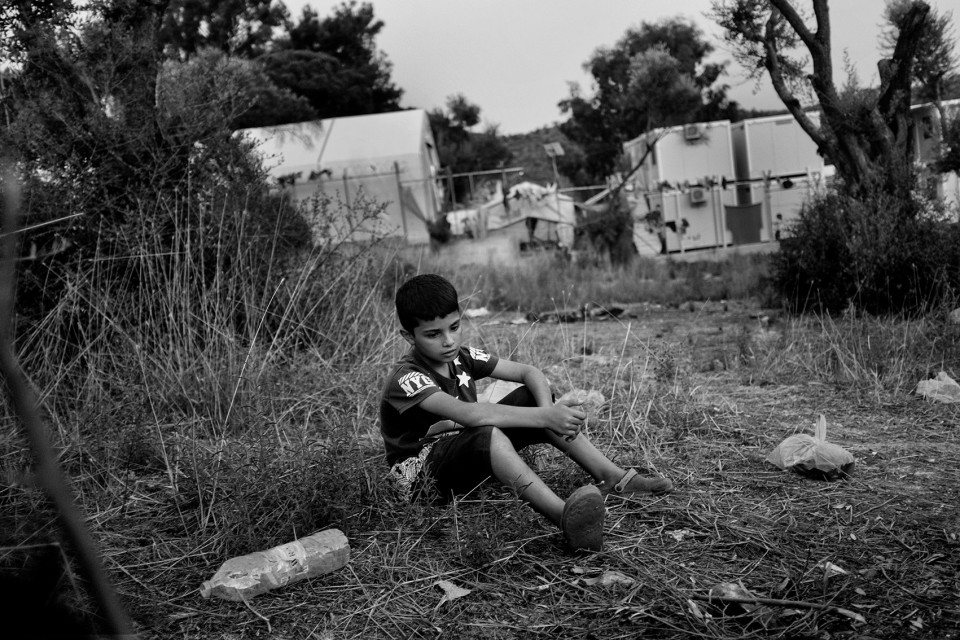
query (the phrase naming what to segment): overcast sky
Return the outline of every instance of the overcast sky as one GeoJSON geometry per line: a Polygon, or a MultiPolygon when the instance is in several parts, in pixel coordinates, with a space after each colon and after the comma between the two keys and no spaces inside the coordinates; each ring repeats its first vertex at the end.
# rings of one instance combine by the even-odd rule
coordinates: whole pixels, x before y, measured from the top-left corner
{"type": "MultiPolygon", "coordinates": [[[[717,37],[720,29],[703,14],[710,10],[711,0],[372,0],[375,16],[386,24],[377,39],[377,46],[393,64],[392,79],[404,91],[401,106],[430,109],[443,106],[447,97],[460,92],[480,107],[483,122],[499,124],[502,134],[525,133],[564,119],[556,104],[569,95],[569,82],[577,82],[585,92],[591,92],[591,78],[581,67],[597,47],[614,45],[629,27],[679,15],[694,20],[717,47],[713,60],[732,60],[717,37]]],[[[835,68],[842,70],[842,51],[847,49],[863,85],[875,84],[883,0],[834,0],[831,4],[835,68]]],[[[729,96],[748,108],[783,109],[766,80],[757,94],[754,82],[745,80],[731,62],[727,83],[732,86],[729,96]]],[[[298,18],[304,5],[310,4],[321,16],[330,16],[341,0],[283,0],[293,16],[298,18]]],[[[928,0],[934,8],[948,14],[953,3],[945,0],[928,0]]]]}

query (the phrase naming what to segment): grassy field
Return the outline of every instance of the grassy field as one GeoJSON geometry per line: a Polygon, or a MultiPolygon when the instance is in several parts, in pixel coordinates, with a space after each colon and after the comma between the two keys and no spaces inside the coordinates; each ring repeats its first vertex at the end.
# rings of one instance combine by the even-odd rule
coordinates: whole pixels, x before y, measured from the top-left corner
{"type": "MultiPolygon", "coordinates": [[[[62,461],[122,599],[143,638],[627,638],[631,637],[944,638],[960,634],[960,554],[958,406],[932,403],[911,394],[917,381],[942,369],[955,376],[960,370],[960,329],[939,316],[907,323],[863,318],[793,320],[742,301],[629,305],[618,319],[564,324],[514,323],[517,313],[479,317],[466,328],[470,343],[542,367],[558,391],[598,390],[606,400],[591,414],[590,436],[612,459],[673,478],[677,490],[666,498],[607,499],[606,541],[603,552],[571,555],[554,528],[504,490],[490,486],[448,506],[403,505],[385,482],[375,404],[385,368],[403,351],[386,305],[370,304],[362,358],[302,351],[224,385],[237,397],[234,419],[219,421],[174,410],[191,394],[171,394],[167,408],[148,412],[134,390],[118,390],[110,414],[93,408],[60,424],[62,461]],[[228,557],[262,549],[329,526],[342,529],[351,541],[351,561],[334,573],[260,596],[247,604],[201,599],[198,588],[228,557]],[[828,420],[828,438],[857,457],[853,478],[829,484],[777,469],[763,459],[785,436],[811,430],[820,413],[828,420]],[[706,601],[712,587],[734,582],[766,602],[743,611],[706,601]],[[441,580],[469,592],[445,601],[441,580]]],[[[58,560],[56,520],[23,464],[27,453],[13,441],[5,442],[5,564],[31,568],[43,547],[58,560]]],[[[589,480],[570,460],[538,450],[529,458],[562,496],[589,480]]],[[[58,584],[58,602],[82,615],[91,606],[74,568],[58,584]]]]}

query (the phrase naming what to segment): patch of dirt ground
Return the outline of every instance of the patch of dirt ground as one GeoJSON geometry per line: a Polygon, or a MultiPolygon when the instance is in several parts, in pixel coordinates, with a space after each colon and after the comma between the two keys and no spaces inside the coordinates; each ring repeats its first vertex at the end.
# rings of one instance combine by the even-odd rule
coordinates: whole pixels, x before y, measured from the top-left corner
{"type": "MultiPolygon", "coordinates": [[[[618,319],[553,325],[580,354],[564,364],[563,385],[599,389],[611,399],[593,431],[596,442],[610,441],[608,452],[622,462],[638,458],[676,482],[676,492],[664,499],[607,504],[613,527],[600,567],[622,571],[638,580],[634,589],[619,592],[606,613],[626,617],[656,636],[737,637],[737,633],[767,636],[828,638],[960,637],[960,406],[932,403],[908,392],[878,393],[876,385],[828,380],[776,359],[804,338],[778,314],[738,304],[690,304],[680,309],[641,306],[627,309],[618,319]],[[827,439],[854,455],[857,465],[852,478],[835,482],[818,481],[776,468],[764,459],[777,444],[793,433],[811,433],[820,413],[827,419],[827,439]],[[735,582],[757,597],[779,600],[737,620],[700,599],[710,586],[735,582]],[[622,386],[639,378],[653,381],[637,395],[644,407],[623,407],[611,380],[622,386]],[[622,437],[642,420],[659,435],[640,452],[622,437]],[[665,358],[675,377],[655,376],[665,358]],[[651,591],[670,594],[670,605],[649,597],[651,591]],[[690,625],[684,632],[672,628],[679,619],[690,625]],[[640,530],[639,540],[626,532],[640,530]]],[[[480,336],[496,344],[496,332],[512,331],[494,323],[478,326],[480,336]]]]}
{"type": "MultiPolygon", "coordinates": [[[[598,553],[570,554],[555,528],[504,489],[491,485],[451,504],[422,506],[380,501],[334,506],[347,516],[339,522],[351,542],[351,562],[342,570],[265,594],[248,604],[199,599],[195,588],[223,558],[170,538],[137,548],[125,526],[110,566],[122,564],[121,591],[150,638],[483,638],[770,638],[851,640],[960,637],[960,529],[958,483],[960,406],[929,403],[909,392],[831,374],[829,348],[817,336],[817,327],[795,327],[791,320],[742,304],[714,303],[668,309],[645,304],[627,308],[615,319],[531,324],[512,314],[470,319],[467,343],[543,367],[560,394],[575,389],[598,390],[605,398],[591,416],[588,434],[617,463],[672,478],[676,491],[664,497],[607,498],[604,549],[598,553]],[[772,466],[764,458],[788,435],[811,432],[820,414],[827,418],[827,438],[857,459],[853,477],[835,482],[816,481],[772,466]],[[716,600],[715,594],[748,594],[746,604],[716,600]]],[[[361,423],[370,425],[370,439],[349,444],[367,461],[357,469],[337,468],[329,480],[380,486],[385,471],[373,416],[361,399],[361,423]]],[[[540,449],[528,453],[544,480],[562,496],[591,479],[564,456],[540,449]]]]}

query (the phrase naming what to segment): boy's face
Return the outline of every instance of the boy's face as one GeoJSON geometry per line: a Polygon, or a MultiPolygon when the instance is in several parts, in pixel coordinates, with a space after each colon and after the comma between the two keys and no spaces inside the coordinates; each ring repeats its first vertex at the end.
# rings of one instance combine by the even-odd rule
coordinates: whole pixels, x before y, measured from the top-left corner
{"type": "Polygon", "coordinates": [[[459,310],[442,317],[438,317],[430,321],[421,321],[412,333],[401,328],[401,334],[407,342],[415,348],[419,354],[436,367],[450,362],[457,356],[461,341],[461,320],[459,310]]]}

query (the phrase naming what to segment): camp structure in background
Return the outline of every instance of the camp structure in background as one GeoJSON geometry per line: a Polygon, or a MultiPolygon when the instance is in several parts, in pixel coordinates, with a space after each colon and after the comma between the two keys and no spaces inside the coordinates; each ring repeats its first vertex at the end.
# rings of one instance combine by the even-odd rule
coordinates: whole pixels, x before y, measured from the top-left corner
{"type": "Polygon", "coordinates": [[[501,182],[497,181],[487,202],[475,207],[450,212],[446,215],[454,238],[453,244],[443,250],[474,261],[485,262],[489,259],[512,261],[541,251],[570,250],[573,246],[576,217],[574,199],[559,192],[556,185],[544,186],[530,182],[523,182],[510,186],[504,195],[501,182]]]}
{"type": "MultiPolygon", "coordinates": [[[[265,167],[280,189],[286,189],[293,200],[301,204],[318,194],[325,194],[341,206],[343,225],[349,225],[347,212],[362,199],[385,207],[378,220],[358,228],[338,228],[337,233],[348,233],[351,240],[362,241],[374,235],[403,239],[409,244],[427,244],[430,239],[427,222],[436,219],[442,200],[438,155],[426,112],[421,109],[335,118],[263,128],[245,129],[237,132],[256,142],[265,167]]],[[[335,230],[317,225],[313,231],[318,240],[332,234],[335,230]]]]}
{"type": "MultiPolygon", "coordinates": [[[[700,249],[730,247],[778,241],[787,234],[808,198],[831,187],[835,170],[819,155],[816,146],[790,113],[735,122],[721,121],[691,124],[654,130],[624,143],[624,154],[636,170],[628,177],[634,217],[634,243],[640,254],[677,253],[700,249]]],[[[914,152],[918,164],[929,166],[938,158],[943,130],[938,109],[930,103],[912,106],[914,152]]],[[[929,173],[929,193],[943,200],[949,211],[960,207],[960,182],[956,173],[929,173]]],[[[948,119],[960,116],[960,99],[942,103],[948,119]]],[[[814,110],[807,115],[817,123],[820,113],[814,110]]]]}
{"type": "MultiPolygon", "coordinates": [[[[764,242],[777,241],[786,233],[791,221],[796,220],[804,203],[812,195],[825,189],[827,181],[833,177],[833,167],[826,166],[814,142],[803,130],[791,114],[742,120],[730,126],[734,149],[736,205],[726,207],[727,220],[733,236],[733,244],[744,244],[736,240],[745,235],[746,242],[764,242]],[[731,222],[736,214],[741,216],[740,220],[731,222]]],[[[811,112],[807,115],[818,125],[819,112],[811,112]]]]}
{"type": "Polygon", "coordinates": [[[641,165],[631,178],[631,200],[634,205],[634,243],[641,254],[686,252],[699,249],[736,246],[776,241],[799,214],[801,206],[814,190],[824,188],[833,168],[825,166],[813,143],[789,114],[732,123],[725,121],[695,123],[651,131],[624,144],[624,151],[633,166],[641,165]]]}
{"type": "MultiPolygon", "coordinates": [[[[915,159],[924,165],[928,165],[937,160],[942,140],[944,122],[941,122],[939,111],[934,104],[926,103],[912,106],[911,115],[913,122],[915,159]]],[[[945,205],[955,210],[960,206],[960,181],[956,172],[947,172],[939,175],[935,174],[930,176],[931,184],[928,185],[936,196],[944,201],[945,205]]],[[[942,101],[945,116],[949,122],[960,117],[960,99],[942,101]]]]}
{"type": "Polygon", "coordinates": [[[629,177],[634,215],[634,244],[641,255],[687,251],[693,249],[723,246],[733,243],[723,216],[724,205],[735,205],[735,194],[714,188],[718,184],[732,183],[736,175],[729,121],[723,120],[706,123],[696,123],[654,130],[625,143],[624,152],[632,167],[641,166],[629,177]]]}

